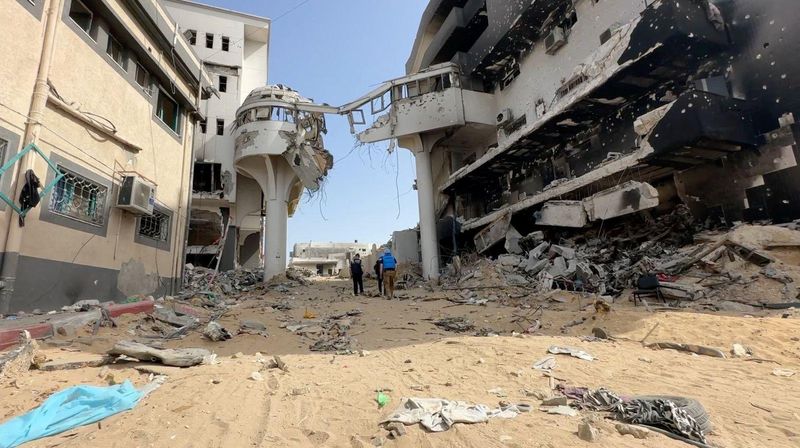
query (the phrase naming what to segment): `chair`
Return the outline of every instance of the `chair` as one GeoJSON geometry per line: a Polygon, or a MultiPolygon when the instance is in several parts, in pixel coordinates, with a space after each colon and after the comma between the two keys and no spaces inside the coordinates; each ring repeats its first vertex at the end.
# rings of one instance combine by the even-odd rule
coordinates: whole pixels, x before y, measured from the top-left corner
{"type": "Polygon", "coordinates": [[[660,285],[659,280],[656,274],[646,274],[639,277],[637,281],[637,289],[634,291],[633,296],[634,305],[636,306],[638,301],[641,301],[642,297],[655,297],[665,303],[667,303],[660,289],[660,285]]]}

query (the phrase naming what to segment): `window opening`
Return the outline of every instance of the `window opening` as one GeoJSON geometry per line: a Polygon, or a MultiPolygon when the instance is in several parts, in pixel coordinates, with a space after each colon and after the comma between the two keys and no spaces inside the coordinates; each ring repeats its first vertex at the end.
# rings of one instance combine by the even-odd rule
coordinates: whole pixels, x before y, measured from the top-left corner
{"type": "Polygon", "coordinates": [[[206,33],[206,48],[211,49],[213,48],[214,42],[214,35],[210,33],[206,33]]]}
{"type": "Polygon", "coordinates": [[[99,227],[104,225],[107,188],[59,165],[58,168],[64,175],[55,186],[52,193],[49,208],[51,212],[99,227]]]}
{"type": "Polygon", "coordinates": [[[166,242],[169,234],[170,216],[156,209],[154,209],[152,216],[141,216],[139,220],[138,233],[139,236],[162,242],[166,242]]]}

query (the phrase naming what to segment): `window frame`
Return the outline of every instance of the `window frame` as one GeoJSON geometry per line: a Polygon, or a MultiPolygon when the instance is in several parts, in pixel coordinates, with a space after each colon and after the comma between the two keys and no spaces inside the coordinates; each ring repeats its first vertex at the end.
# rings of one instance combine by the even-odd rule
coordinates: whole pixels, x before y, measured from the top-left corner
{"type": "Polygon", "coordinates": [[[134,76],[134,80],[136,84],[140,86],[145,94],[152,97],[151,74],[141,63],[137,61],[134,66],[136,66],[134,76]],[[139,75],[141,69],[145,76],[144,80],[144,84],[139,82],[139,75]]]}
{"type": "Polygon", "coordinates": [[[156,104],[154,110],[155,117],[176,135],[181,136],[182,110],[180,103],[170,96],[163,88],[159,86],[158,91],[158,95],[156,99],[156,104]],[[174,128],[172,124],[166,122],[162,116],[163,114],[163,110],[161,105],[162,95],[167,100],[175,105],[175,121],[174,128]]]}
{"type": "Polygon", "coordinates": [[[213,49],[214,45],[215,37],[213,33],[206,33],[205,36],[206,39],[205,44],[205,48],[209,49],[213,49]]]}
{"type": "Polygon", "coordinates": [[[155,248],[156,249],[170,252],[173,238],[173,231],[172,227],[175,216],[174,212],[170,209],[158,204],[154,204],[154,214],[157,212],[165,216],[167,220],[166,235],[164,240],[155,239],[151,237],[140,234],[141,224],[142,218],[145,216],[137,216],[133,234],[133,239],[135,243],[155,248]]]}
{"type": "Polygon", "coordinates": [[[224,36],[221,36],[221,50],[225,52],[229,52],[230,50],[230,37],[226,36],[222,35],[224,36]]]}
{"type": "Polygon", "coordinates": [[[139,217],[137,224],[137,236],[140,238],[146,238],[160,244],[168,241],[170,232],[172,217],[168,214],[161,211],[154,207],[153,215],[143,215],[139,217]],[[161,218],[159,224],[159,232],[160,236],[158,238],[142,233],[143,223],[146,219],[156,219],[161,218]],[[163,227],[166,222],[166,229],[163,227]]]}
{"type": "MultiPolygon", "coordinates": [[[[87,177],[65,166],[61,163],[57,163],[58,170],[65,174],[52,190],[50,199],[47,206],[48,212],[64,218],[76,221],[82,224],[94,227],[99,229],[104,227],[107,223],[108,200],[112,192],[108,186],[87,177]],[[95,207],[99,207],[99,211],[95,214],[99,217],[99,221],[94,221],[70,214],[60,209],[56,205],[63,196],[66,189],[67,180],[68,176],[76,177],[83,181],[93,185],[103,192],[102,202],[98,193],[94,199],[97,202],[95,207]]],[[[74,185],[73,190],[69,194],[74,196],[74,185]]],[[[68,198],[67,202],[73,201],[68,198]]]]}
{"type": "Polygon", "coordinates": [[[218,88],[219,92],[224,93],[228,92],[227,91],[228,81],[228,76],[224,75],[218,75],[218,88]]]}
{"type": "Polygon", "coordinates": [[[70,4],[70,9],[67,13],[67,17],[79,28],[84,31],[89,38],[96,42],[97,41],[96,37],[92,35],[92,33],[95,24],[94,19],[94,13],[83,1],[79,0],[72,0],[70,4]],[[89,24],[88,29],[85,28],[72,17],[72,6],[78,4],[84,8],[89,14],[89,24]]]}
{"type": "Polygon", "coordinates": [[[126,50],[124,46],[122,46],[121,42],[110,33],[108,33],[108,41],[106,47],[106,53],[113,62],[118,65],[121,69],[127,73],[128,71],[127,67],[126,50]],[[116,43],[116,47],[118,50],[118,54],[121,61],[117,60],[112,53],[115,47],[114,43],[116,43]]]}
{"type": "Polygon", "coordinates": [[[207,119],[201,119],[203,120],[199,120],[198,123],[200,131],[202,134],[206,134],[207,132],[207,119]]]}
{"type": "Polygon", "coordinates": [[[197,30],[191,29],[186,29],[185,33],[184,31],[184,36],[187,40],[187,41],[190,45],[194,46],[196,45],[197,37],[197,30]],[[186,33],[189,33],[189,36],[186,35],[186,33]]]}
{"type": "Polygon", "coordinates": [[[216,121],[216,135],[220,136],[224,136],[225,126],[225,120],[222,118],[217,118],[216,121]]]}

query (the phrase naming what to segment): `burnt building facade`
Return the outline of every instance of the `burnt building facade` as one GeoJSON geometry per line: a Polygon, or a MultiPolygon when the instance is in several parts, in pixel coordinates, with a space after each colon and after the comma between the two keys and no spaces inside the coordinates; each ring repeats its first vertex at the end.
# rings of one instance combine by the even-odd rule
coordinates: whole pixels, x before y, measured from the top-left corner
{"type": "Polygon", "coordinates": [[[440,257],[472,237],[480,251],[493,243],[480,235],[499,221],[524,234],[537,228],[581,228],[648,209],[657,213],[684,202],[696,218],[726,223],[744,220],[786,221],[800,217],[800,190],[795,118],[800,116],[800,100],[792,94],[800,78],[797,60],[800,43],[790,28],[800,17],[800,10],[792,0],[757,2],[740,0],[432,0],[424,12],[404,78],[390,81],[341,111],[350,115],[354,131],[362,142],[393,140],[417,154],[417,183],[420,199],[421,243],[426,274],[435,277],[440,257]]]}

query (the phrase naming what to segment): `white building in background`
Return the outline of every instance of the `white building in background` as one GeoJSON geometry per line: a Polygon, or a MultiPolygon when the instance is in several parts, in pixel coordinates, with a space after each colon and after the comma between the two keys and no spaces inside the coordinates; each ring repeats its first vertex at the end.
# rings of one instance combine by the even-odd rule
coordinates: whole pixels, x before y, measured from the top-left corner
{"type": "Polygon", "coordinates": [[[213,81],[218,95],[202,101],[200,109],[206,120],[197,123],[194,144],[193,196],[187,254],[187,261],[199,265],[214,267],[218,259],[222,270],[232,269],[237,265],[252,267],[260,266],[262,213],[263,205],[261,189],[256,181],[238,174],[234,166],[234,131],[237,111],[252,90],[266,85],[268,77],[268,63],[270,28],[270,19],[183,0],[163,0],[164,5],[177,24],[183,37],[199,57],[213,81]]]}
{"type": "Polygon", "coordinates": [[[379,246],[373,243],[360,243],[356,242],[350,243],[318,242],[296,243],[291,254],[290,266],[313,271],[322,276],[338,276],[341,272],[349,273],[349,261],[358,253],[362,259],[363,268],[365,272],[371,272],[379,246]]]}

